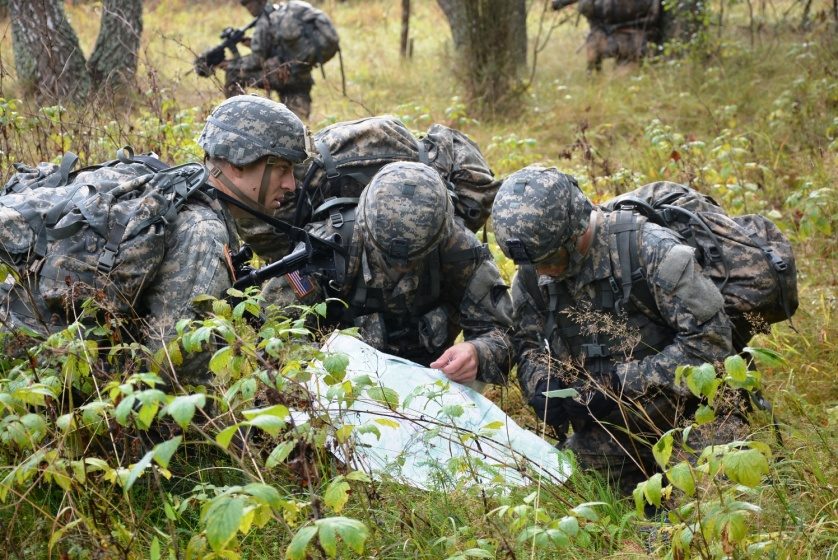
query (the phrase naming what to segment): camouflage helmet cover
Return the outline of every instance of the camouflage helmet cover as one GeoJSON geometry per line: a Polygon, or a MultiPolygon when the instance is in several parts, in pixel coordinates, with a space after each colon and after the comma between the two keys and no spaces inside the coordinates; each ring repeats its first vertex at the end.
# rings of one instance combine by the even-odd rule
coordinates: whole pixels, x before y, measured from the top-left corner
{"type": "Polygon", "coordinates": [[[395,162],[384,166],[373,178],[360,197],[357,220],[365,242],[389,259],[400,261],[411,261],[424,257],[442,241],[453,225],[453,205],[448,190],[439,175],[433,168],[419,162],[395,162]]]}
{"type": "Polygon", "coordinates": [[[575,241],[588,227],[593,206],[578,186],[577,181],[572,176],[561,173],[555,168],[529,166],[507,177],[501,185],[492,207],[492,222],[497,242],[504,254],[519,263],[541,261],[560,248],[567,249],[572,259],[576,256],[575,241]]]}
{"type": "Polygon", "coordinates": [[[306,157],[306,130],[301,120],[284,105],[269,99],[253,95],[240,95],[229,98],[217,106],[209,116],[199,139],[199,143],[209,157],[223,159],[237,166],[246,166],[266,156],[272,155],[296,163],[302,162],[306,157]]]}

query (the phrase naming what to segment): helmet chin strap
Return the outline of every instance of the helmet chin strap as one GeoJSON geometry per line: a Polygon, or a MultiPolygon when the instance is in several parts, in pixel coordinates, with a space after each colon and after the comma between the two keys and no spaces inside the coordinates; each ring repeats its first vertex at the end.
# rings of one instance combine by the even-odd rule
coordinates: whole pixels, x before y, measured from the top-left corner
{"type": "MultiPolygon", "coordinates": [[[[243,192],[234,182],[229,179],[219,167],[213,166],[209,166],[209,171],[211,176],[218,180],[238,198],[243,203],[247,205],[252,205],[252,199],[243,192]]],[[[266,164],[261,181],[258,202],[254,205],[257,209],[266,213],[270,213],[273,211],[265,206],[265,200],[270,182],[270,176],[272,168],[277,164],[275,158],[274,161],[266,164]]],[[[268,160],[273,159],[272,155],[268,160]]]]}
{"type": "Polygon", "coordinates": [[[270,183],[271,175],[274,167],[278,166],[280,159],[271,155],[266,158],[260,185],[258,204],[263,208],[267,208],[266,203],[266,199],[270,183]]]}

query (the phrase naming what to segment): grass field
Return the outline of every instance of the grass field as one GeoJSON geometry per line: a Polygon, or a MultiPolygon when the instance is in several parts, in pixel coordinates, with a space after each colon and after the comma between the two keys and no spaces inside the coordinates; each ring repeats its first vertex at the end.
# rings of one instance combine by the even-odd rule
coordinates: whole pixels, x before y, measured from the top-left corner
{"type": "MultiPolygon", "coordinates": [[[[79,484],[63,486],[45,466],[31,481],[0,493],[0,532],[6,540],[3,554],[11,558],[161,558],[206,557],[243,558],[306,557],[413,558],[838,558],[838,459],[836,453],[838,414],[838,255],[835,230],[838,222],[838,44],[830,1],[814,2],[811,28],[799,29],[802,2],[754,0],[756,31],[752,36],[746,2],[725,2],[724,26],[711,26],[706,47],[677,58],[662,58],[637,67],[606,66],[602,74],[588,75],[580,48],[587,32],[585,22],[543,10],[545,2],[529,2],[530,64],[538,41],[536,68],[520,69],[524,79],[532,76],[516,116],[480,116],[470,110],[457,77],[456,58],[445,19],[432,0],[413,0],[413,57],[399,58],[400,3],[393,0],[327,0],[319,5],[331,15],[340,32],[348,96],[342,96],[337,58],[325,65],[325,79],[316,73],[311,130],[334,122],[385,113],[397,115],[415,131],[439,122],[464,130],[478,143],[498,176],[532,163],[548,163],[577,176],[585,190],[598,201],[656,179],[685,182],[711,194],[734,213],[760,212],[769,215],[795,243],[801,303],[792,325],[779,324],[752,344],[778,352],[786,361],[763,367],[765,393],[773,403],[784,441],[780,447],[766,418],[756,418],[754,439],[771,446],[770,470],[757,485],[737,485],[714,478],[703,503],[718,501],[726,519],[718,528],[691,527],[706,542],[683,552],[664,538],[654,541],[650,523],[637,517],[631,499],[619,499],[597,479],[581,475],[568,487],[486,494],[460,487],[448,492],[421,492],[390,484],[353,481],[345,508],[322,507],[329,489],[351,487],[332,467],[320,465],[326,474],[303,488],[285,471],[265,473],[264,480],[280,489],[283,505],[267,513],[256,507],[258,521],[219,548],[213,546],[211,523],[200,513],[223,488],[252,481],[255,470],[205,446],[173,459],[171,482],[149,475],[129,493],[79,484]],[[299,528],[341,512],[368,528],[363,554],[340,544],[335,555],[324,541],[295,557],[288,547],[299,528]],[[565,538],[541,531],[562,521],[565,538]],[[198,482],[215,484],[201,493],[192,488],[198,482]]],[[[77,150],[85,161],[104,160],[125,143],[171,160],[200,157],[195,140],[207,111],[223,98],[221,81],[200,78],[190,69],[195,53],[215,44],[221,28],[246,24],[250,16],[234,1],[153,0],[145,3],[142,61],[135,91],[96,106],[37,109],[16,85],[9,19],[0,20],[0,177],[10,176],[12,161],[54,160],[64,150],[77,150]]],[[[98,29],[99,2],[83,3],[66,7],[86,53],[93,47],[98,29]]],[[[488,393],[520,423],[533,428],[537,422],[523,406],[517,387],[494,388],[488,393]]],[[[0,481],[26,458],[4,439],[0,448],[0,481]]],[[[504,273],[512,274],[512,264],[501,260],[504,273]]]]}

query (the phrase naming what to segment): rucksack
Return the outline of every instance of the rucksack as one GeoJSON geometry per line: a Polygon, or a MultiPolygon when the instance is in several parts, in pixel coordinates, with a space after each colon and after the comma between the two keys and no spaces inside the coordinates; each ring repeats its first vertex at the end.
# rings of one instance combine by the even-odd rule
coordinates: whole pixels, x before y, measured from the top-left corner
{"type": "Polygon", "coordinates": [[[206,170],[201,164],[190,164],[169,168],[152,154],[135,156],[129,147],[119,150],[117,159],[72,172],[78,157],[71,153],[65,154],[60,164],[41,163],[35,168],[20,164],[15,165],[17,172],[3,187],[0,198],[0,259],[17,268],[27,289],[34,292],[36,313],[62,316],[68,305],[78,304],[92,294],[84,285],[103,294],[106,301],[118,312],[129,313],[147,282],[153,278],[164,257],[167,233],[175,222],[177,211],[206,180],[206,170]]]}
{"type": "Polygon", "coordinates": [[[431,126],[426,136],[419,141],[400,120],[390,116],[380,116],[333,124],[314,135],[314,144],[318,154],[312,161],[302,181],[295,223],[300,226],[307,222],[323,202],[336,196],[348,202],[357,197],[379,169],[389,163],[401,161],[419,161],[434,167],[447,184],[454,200],[455,212],[473,232],[482,227],[490,213],[491,205],[499,185],[476,144],[461,132],[439,125],[431,126]]]}
{"type": "Polygon", "coordinates": [[[271,27],[276,30],[277,35],[275,44],[280,45],[282,52],[274,54],[280,55],[283,60],[299,62],[312,65],[324,64],[333,58],[339,50],[339,38],[336,28],[328,16],[324,12],[301,0],[291,0],[280,4],[270,13],[271,27]]]}
{"type": "Polygon", "coordinates": [[[661,12],[661,0],[579,0],[577,8],[578,12],[590,21],[612,25],[622,24],[631,25],[638,25],[655,21],[661,12]]]}
{"type": "Polygon", "coordinates": [[[756,214],[731,217],[711,198],[689,187],[669,182],[656,182],[619,196],[604,206],[612,212],[612,230],[620,265],[620,284],[622,288],[622,301],[626,301],[638,279],[634,272],[640,268],[635,238],[643,217],[654,223],[673,230],[689,245],[696,249],[696,257],[704,272],[718,287],[724,298],[726,312],[745,339],[767,325],[791,318],[798,306],[796,264],[790,240],[767,218],[756,214]]]}

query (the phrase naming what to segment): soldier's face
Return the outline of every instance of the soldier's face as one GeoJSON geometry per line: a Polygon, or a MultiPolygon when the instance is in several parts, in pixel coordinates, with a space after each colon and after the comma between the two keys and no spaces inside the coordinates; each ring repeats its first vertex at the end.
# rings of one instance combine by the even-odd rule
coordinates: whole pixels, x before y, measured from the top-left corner
{"type": "Polygon", "coordinates": [[[289,161],[274,158],[274,165],[267,166],[267,157],[251,165],[240,169],[237,177],[232,178],[240,190],[244,193],[254,202],[271,211],[277,210],[285,203],[290,194],[296,190],[296,183],[293,172],[293,166],[289,161]],[[264,179],[268,181],[266,189],[262,192],[263,177],[266,172],[270,175],[264,179]]]}
{"type": "Polygon", "coordinates": [[[560,248],[549,255],[543,260],[535,263],[535,267],[538,273],[542,275],[546,275],[555,278],[560,278],[566,274],[569,263],[569,254],[566,249],[560,248]]]}

